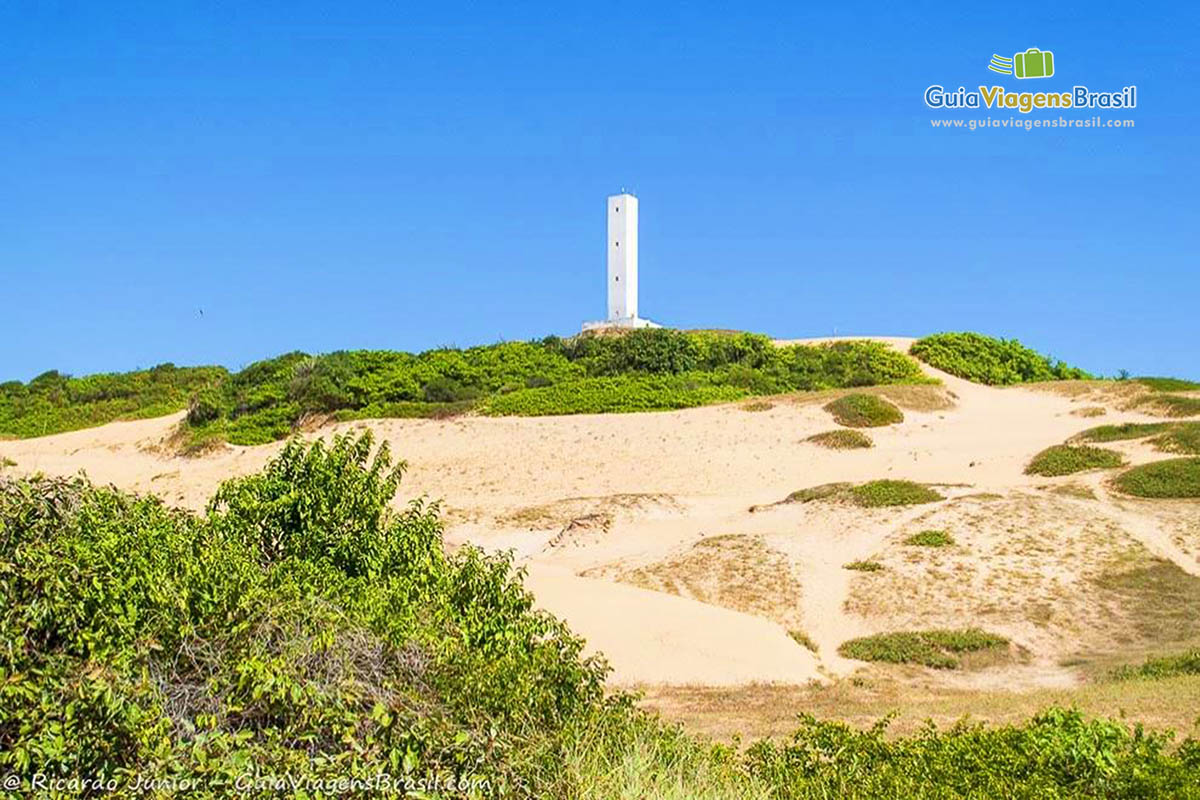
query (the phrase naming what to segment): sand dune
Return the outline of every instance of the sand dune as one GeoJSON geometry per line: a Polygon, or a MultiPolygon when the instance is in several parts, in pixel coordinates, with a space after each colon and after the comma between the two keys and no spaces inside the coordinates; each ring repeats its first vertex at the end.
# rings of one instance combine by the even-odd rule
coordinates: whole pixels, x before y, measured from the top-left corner
{"type": "MultiPolygon", "coordinates": [[[[796,683],[846,674],[863,665],[837,656],[838,644],[857,635],[920,625],[982,625],[1011,637],[1028,655],[1021,672],[1055,686],[1070,678],[1057,662],[1081,641],[1102,649],[1114,634],[1100,623],[1072,634],[1069,624],[1088,620],[1063,586],[1084,592],[1086,582],[1109,568],[1107,560],[1139,553],[1175,564],[1187,575],[1200,575],[1200,539],[1188,510],[1160,513],[1107,494],[1100,474],[1053,480],[1025,476],[1023,468],[1033,454],[1096,424],[1151,420],[1113,405],[1100,420],[1076,413],[1104,402],[1094,394],[977,386],[930,369],[942,388],[891,390],[907,416],[903,424],[872,430],[873,449],[835,452],[803,441],[807,436],[836,427],[816,397],[774,397],[769,409],[750,411],[742,403],[663,413],[530,418],[466,417],[448,420],[384,420],[333,425],[321,435],[368,427],[410,465],[400,500],[425,495],[445,501],[448,543],[516,550],[540,604],[564,618],[610,661],[617,684],[732,685],[756,681],[796,683]],[[751,515],[749,506],[776,502],[798,488],[838,481],[859,482],[898,477],[943,486],[947,501],[908,509],[870,510],[825,503],[782,506],[751,515]],[[751,537],[770,556],[747,558],[744,596],[731,598],[704,589],[704,575],[672,576],[670,569],[695,569],[697,543],[721,536],[751,537]],[[981,497],[994,497],[1016,509],[1037,508],[1058,551],[1014,554],[1006,550],[1013,513],[987,514],[981,497]],[[902,535],[932,512],[931,524],[962,526],[958,550],[924,560],[899,545],[902,535]],[[1095,497],[1034,502],[1056,486],[1082,483],[1095,497]],[[849,572],[841,565],[865,557],[894,564],[894,569],[873,575],[849,572]],[[768,586],[781,558],[790,566],[786,591],[754,593],[755,580],[768,586]],[[788,637],[787,625],[805,632],[819,649],[815,655],[788,637]],[[1013,576],[1036,562],[1041,578],[1028,586],[1013,576]],[[1034,605],[1011,609],[1033,590],[1034,605]],[[1092,549],[1071,545],[1098,536],[1092,549]],[[970,598],[953,594],[970,585],[970,598]]],[[[0,455],[17,463],[10,471],[72,474],[84,470],[94,481],[158,495],[180,506],[200,509],[222,479],[256,470],[282,446],[233,447],[198,458],[175,458],[159,447],[180,419],[175,415],[30,440],[0,442],[0,455]]],[[[1134,462],[1163,457],[1136,442],[1115,444],[1134,462]]],[[[912,340],[888,339],[904,349],[912,340]]]]}

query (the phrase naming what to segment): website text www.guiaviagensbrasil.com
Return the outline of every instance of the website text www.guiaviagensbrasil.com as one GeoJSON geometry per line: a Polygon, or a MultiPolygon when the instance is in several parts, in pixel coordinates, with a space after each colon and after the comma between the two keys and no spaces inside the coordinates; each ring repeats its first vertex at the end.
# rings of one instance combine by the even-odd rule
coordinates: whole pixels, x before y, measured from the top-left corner
{"type": "Polygon", "coordinates": [[[935,128],[949,128],[973,131],[987,129],[997,129],[1032,130],[1036,128],[1065,128],[1071,130],[1098,130],[1114,128],[1134,128],[1136,122],[1132,119],[1107,119],[1097,116],[1087,118],[1071,119],[1060,117],[1048,119],[1035,119],[1011,117],[1007,118],[998,118],[988,117],[976,119],[930,119],[931,126],[935,128]]]}

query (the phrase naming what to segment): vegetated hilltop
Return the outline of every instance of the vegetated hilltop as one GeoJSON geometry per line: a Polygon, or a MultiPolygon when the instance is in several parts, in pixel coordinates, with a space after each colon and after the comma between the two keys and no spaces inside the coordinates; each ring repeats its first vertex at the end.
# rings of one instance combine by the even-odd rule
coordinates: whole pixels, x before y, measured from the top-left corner
{"type": "Polygon", "coordinates": [[[31,437],[54,434],[103,424],[119,419],[136,419],[166,415],[186,407],[189,400],[205,387],[219,384],[228,379],[229,372],[221,367],[199,367],[181,368],[167,362],[151,369],[124,373],[97,374],[80,378],[71,377],[52,370],[44,373],[26,383],[15,381],[0,383],[0,436],[31,437]]]}
{"type": "MultiPolygon", "coordinates": [[[[0,480],[0,571],[6,583],[0,630],[9,646],[0,650],[0,769],[29,786],[36,774],[79,776],[127,791],[136,779],[191,781],[195,796],[275,796],[238,787],[247,774],[288,780],[310,795],[330,794],[321,781],[399,779],[470,781],[465,797],[944,797],[948,786],[964,797],[1197,797],[1200,745],[1053,708],[1020,725],[988,728],[966,724],[909,738],[885,738],[883,724],[867,731],[804,717],[791,740],[757,743],[745,751],[704,743],[635,708],[629,696],[605,694],[603,662],[581,657],[582,642],[555,618],[535,610],[507,556],[490,556],[468,545],[447,556],[437,508],[416,502],[397,512],[389,506],[402,474],[367,436],[337,438],[331,445],[291,443],[261,472],[225,482],[202,517],[77,479],[0,480]]],[[[994,643],[976,633],[932,633],[934,645],[955,653],[994,643]]]]}
{"type": "Polygon", "coordinates": [[[914,343],[910,351],[913,356],[938,369],[960,378],[989,385],[1007,385],[1040,381],[1089,379],[1093,376],[1080,369],[1040,354],[1015,340],[998,339],[976,333],[963,332],[959,333],[940,333],[925,337],[914,343]]]}
{"type": "Polygon", "coordinates": [[[168,413],[188,406],[186,432],[193,441],[224,440],[245,446],[286,438],[304,418],[315,415],[339,418],[439,416],[475,410],[490,414],[536,415],[673,409],[733,400],[753,394],[925,381],[918,363],[878,342],[852,341],[813,346],[799,345],[775,346],[766,335],[658,330],[637,330],[620,335],[586,335],[458,349],[444,348],[417,354],[387,351],[343,351],[321,356],[292,353],[253,364],[232,375],[219,368],[200,368],[170,384],[171,392],[144,390],[142,373],[75,379],[56,376],[53,383],[44,376],[27,385],[6,383],[0,392],[0,434],[28,436],[73,429],[126,417],[168,413]],[[87,389],[103,377],[103,394],[87,389]]]}

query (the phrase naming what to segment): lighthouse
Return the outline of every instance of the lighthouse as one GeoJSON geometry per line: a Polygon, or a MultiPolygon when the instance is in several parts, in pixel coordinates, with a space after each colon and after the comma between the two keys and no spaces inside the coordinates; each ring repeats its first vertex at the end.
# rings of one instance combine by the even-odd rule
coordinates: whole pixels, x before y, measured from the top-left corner
{"type": "Polygon", "coordinates": [[[638,296],[638,198],[631,193],[623,192],[607,197],[607,261],[606,278],[607,318],[602,321],[584,323],[583,330],[611,327],[636,328],[661,326],[639,317],[638,296]]]}

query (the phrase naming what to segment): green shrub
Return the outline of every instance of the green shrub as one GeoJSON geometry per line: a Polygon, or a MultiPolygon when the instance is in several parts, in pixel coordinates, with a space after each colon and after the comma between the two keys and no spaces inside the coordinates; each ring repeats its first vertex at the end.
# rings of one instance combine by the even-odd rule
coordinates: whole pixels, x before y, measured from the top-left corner
{"type": "Polygon", "coordinates": [[[842,397],[827,404],[823,409],[832,414],[837,423],[850,427],[875,427],[901,423],[904,418],[902,412],[891,403],[875,395],[859,393],[854,393],[842,397]]]}
{"type": "Polygon", "coordinates": [[[1000,636],[983,632],[978,629],[957,630],[938,630],[886,633],[849,640],[839,647],[839,653],[845,657],[859,660],[892,663],[912,663],[940,669],[952,669],[961,666],[959,654],[1004,648],[1008,646],[1008,640],[1000,636]]]}
{"type": "Polygon", "coordinates": [[[1200,675],[1200,650],[1191,650],[1180,654],[1148,659],[1142,664],[1137,666],[1127,665],[1113,671],[1113,678],[1120,680],[1124,680],[1141,678],[1146,679],[1159,679],[1185,675],[1200,675]]]}
{"type": "Polygon", "coordinates": [[[1200,458],[1177,458],[1134,467],[1118,475],[1114,482],[1115,487],[1120,491],[1130,495],[1147,498],[1200,498],[1200,458]]]}
{"type": "Polygon", "coordinates": [[[1119,452],[1083,445],[1057,445],[1046,449],[1037,454],[1026,467],[1025,474],[1050,477],[1066,475],[1093,469],[1107,469],[1121,466],[1125,461],[1119,452]]]}
{"type": "Polygon", "coordinates": [[[602,662],[581,657],[582,643],[555,619],[536,609],[507,556],[490,556],[470,547],[445,555],[435,508],[416,502],[396,512],[390,504],[403,470],[367,437],[336,439],[332,446],[291,444],[261,473],[223,483],[203,517],[169,509],[159,501],[92,487],[81,479],[0,481],[0,574],[5,575],[5,602],[0,608],[0,635],[13,646],[0,649],[0,770],[28,780],[36,773],[97,777],[123,783],[138,773],[194,778],[219,796],[233,794],[232,780],[250,769],[305,778],[365,777],[384,771],[472,773],[511,795],[538,775],[537,755],[557,750],[559,737],[599,715],[631,721],[625,701],[604,699],[602,662]]]}
{"type": "Polygon", "coordinates": [[[804,440],[831,449],[864,449],[873,447],[873,442],[869,436],[857,430],[834,430],[816,434],[804,440]]]}
{"type": "Polygon", "coordinates": [[[951,546],[956,543],[953,538],[947,531],[941,530],[925,530],[907,537],[904,541],[905,545],[940,548],[941,547],[951,546]]]}
{"type": "Polygon", "coordinates": [[[1000,385],[1068,379],[1087,379],[1093,377],[1084,371],[1050,359],[1024,346],[1016,340],[997,339],[976,333],[941,333],[925,337],[917,341],[910,350],[910,354],[934,367],[966,380],[991,385],[1000,385]]]}
{"type": "Polygon", "coordinates": [[[163,364],[151,369],[119,374],[101,374],[75,378],[52,371],[42,374],[25,384],[15,381],[0,384],[0,434],[24,438],[53,434],[105,424],[117,420],[147,418],[175,413],[188,407],[190,399],[203,390],[226,379],[228,373],[221,367],[178,368],[171,364],[163,364]]]}
{"type": "Polygon", "coordinates": [[[910,505],[934,502],[946,499],[940,493],[924,485],[904,480],[878,480],[856,486],[849,490],[854,503],[866,507],[881,507],[910,505]]]}
{"type": "Polygon", "coordinates": [[[843,569],[855,571],[873,572],[883,570],[884,566],[880,562],[869,560],[857,560],[843,565],[843,569]]]}

